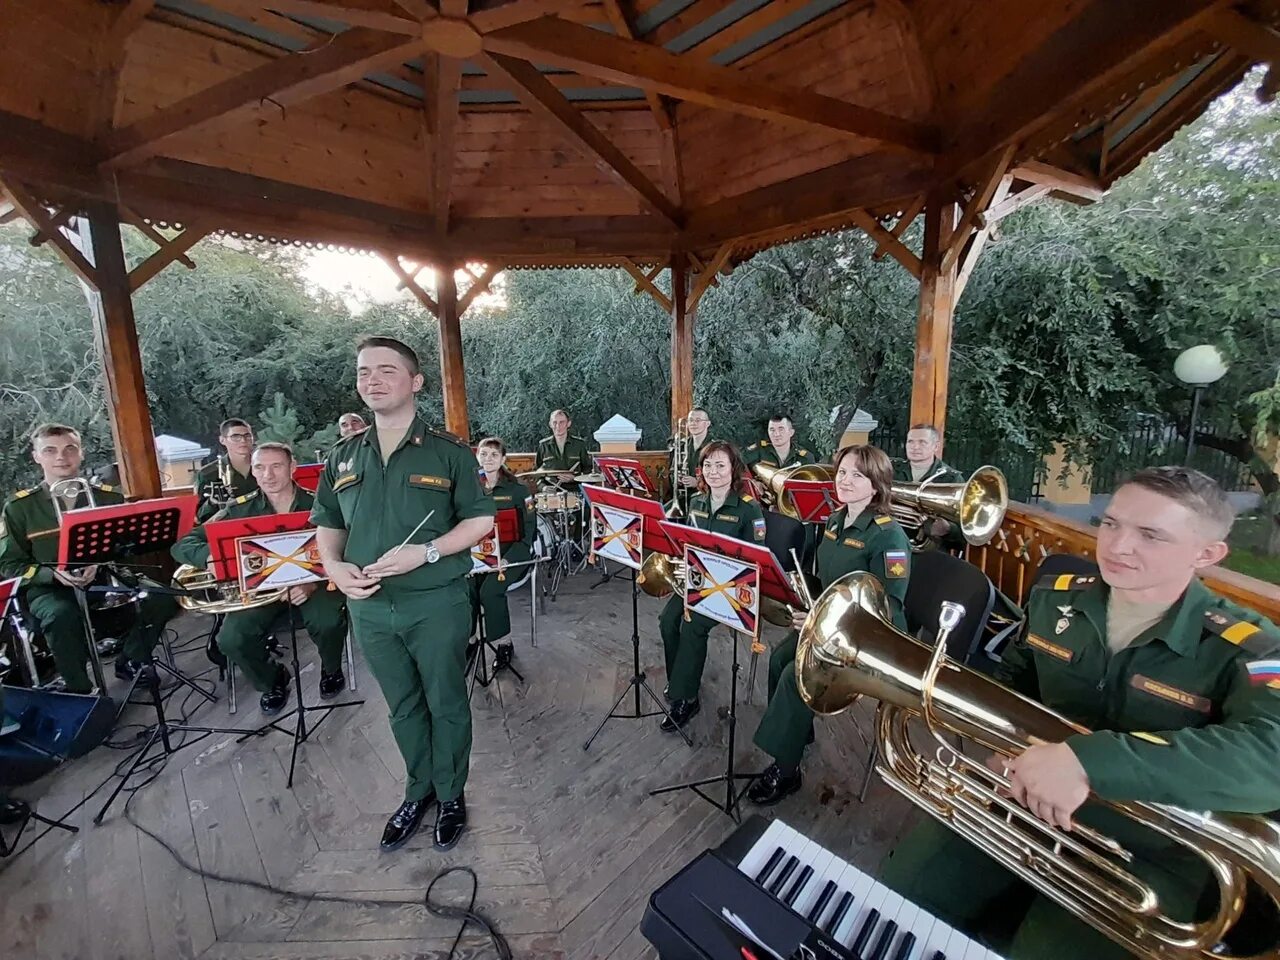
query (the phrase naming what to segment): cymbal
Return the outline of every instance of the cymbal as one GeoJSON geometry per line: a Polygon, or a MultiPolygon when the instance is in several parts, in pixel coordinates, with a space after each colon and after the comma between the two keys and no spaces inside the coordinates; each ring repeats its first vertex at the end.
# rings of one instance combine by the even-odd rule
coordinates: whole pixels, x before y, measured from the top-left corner
{"type": "Polygon", "coordinates": [[[549,469],[536,469],[536,470],[521,472],[516,475],[518,479],[534,479],[556,477],[572,472],[567,470],[549,469]]]}
{"type": "Polygon", "coordinates": [[[575,475],[575,481],[580,483],[597,484],[602,483],[605,479],[603,474],[599,473],[575,475]]]}

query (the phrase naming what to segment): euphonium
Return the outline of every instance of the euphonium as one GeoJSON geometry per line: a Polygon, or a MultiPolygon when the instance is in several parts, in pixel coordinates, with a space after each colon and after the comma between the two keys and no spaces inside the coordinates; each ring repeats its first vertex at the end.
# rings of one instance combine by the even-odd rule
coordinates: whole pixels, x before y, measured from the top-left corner
{"type": "Polygon", "coordinates": [[[644,559],[637,581],[640,589],[648,595],[659,599],[667,597],[674,593],[683,591],[686,571],[684,561],[658,552],[651,552],[644,559]]]}
{"type": "Polygon", "coordinates": [[[835,477],[835,468],[827,464],[800,464],[784,468],[762,463],[751,464],[751,471],[764,489],[762,499],[767,507],[798,521],[803,519],[790,494],[785,490],[784,485],[787,480],[807,480],[832,482],[835,477]]]}
{"type": "MultiPolygon", "coordinates": [[[[889,785],[1059,905],[1139,956],[1188,960],[1231,955],[1210,953],[1240,916],[1249,879],[1274,901],[1280,902],[1280,826],[1260,816],[1195,812],[1163,804],[1098,801],[1160,837],[1194,852],[1206,865],[1218,891],[1217,912],[1202,922],[1184,922],[1163,914],[1156,891],[1125,865],[1131,856],[1117,841],[1079,823],[1070,833],[1044,823],[1003,793],[1008,781],[946,741],[950,733],[1011,758],[1036,743],[1056,743],[1088,730],[981,674],[945,659],[945,641],[963,613],[958,606],[946,603],[937,647],[933,650],[892,626],[884,588],[870,573],[854,572],[836,581],[820,596],[802,629],[795,659],[797,685],[802,698],[819,714],[839,713],[863,694],[881,701],[875,723],[880,775],[889,785]],[[910,735],[909,720],[922,720],[934,738],[927,753],[917,750],[910,735]]],[[[1274,945],[1258,957],[1277,957],[1274,945]]]]}
{"type": "Polygon", "coordinates": [[[998,468],[988,465],[979,468],[963,483],[934,483],[928,478],[918,483],[896,481],[891,484],[891,513],[904,528],[918,531],[930,520],[941,519],[957,523],[966,542],[974,546],[986,545],[1001,527],[1008,504],[1007,480],[998,468]]]}
{"type": "Polygon", "coordinates": [[[287,588],[248,594],[242,593],[236,583],[220,583],[208,569],[182,563],[176,570],[173,577],[174,585],[189,592],[185,595],[179,595],[177,599],[182,608],[216,615],[237,612],[265,606],[283,599],[287,593],[287,588]]]}

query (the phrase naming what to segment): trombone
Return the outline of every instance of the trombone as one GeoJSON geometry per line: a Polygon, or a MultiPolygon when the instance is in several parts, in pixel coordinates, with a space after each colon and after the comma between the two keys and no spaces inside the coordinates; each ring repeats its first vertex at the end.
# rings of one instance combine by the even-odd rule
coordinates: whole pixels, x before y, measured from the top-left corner
{"type": "Polygon", "coordinates": [[[666,510],[668,518],[675,519],[683,518],[687,514],[688,504],[687,489],[679,482],[683,476],[689,475],[692,450],[691,435],[688,426],[687,417],[679,417],[673,436],[671,479],[672,487],[672,499],[666,510]]]}

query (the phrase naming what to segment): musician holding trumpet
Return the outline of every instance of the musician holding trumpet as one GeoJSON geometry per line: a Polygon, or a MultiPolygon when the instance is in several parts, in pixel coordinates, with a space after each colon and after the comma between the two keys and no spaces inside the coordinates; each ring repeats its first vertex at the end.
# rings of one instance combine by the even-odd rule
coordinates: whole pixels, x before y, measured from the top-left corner
{"type": "Polygon", "coordinates": [[[228,418],[221,423],[219,429],[219,442],[224,449],[214,462],[206,465],[197,472],[195,480],[195,492],[198,498],[196,520],[203,522],[235,499],[256,490],[258,486],[252,471],[251,457],[254,449],[254,433],[247,421],[239,418],[228,418]]]}
{"type": "MultiPolygon", "coordinates": [[[[895,625],[906,629],[902,605],[910,576],[911,550],[907,535],[890,513],[892,463],[876,446],[860,445],[842,448],[834,458],[836,499],[842,506],[827,519],[817,550],[817,574],[823,590],[841,576],[856,570],[868,571],[880,579],[890,600],[895,625]]],[[[813,712],[802,699],[797,689],[794,664],[800,629],[805,619],[805,611],[793,612],[793,629],[771,655],[769,665],[769,703],[754,737],[755,743],[775,760],[750,787],[747,797],[758,805],[774,805],[801,787],[800,763],[806,746],[813,738],[813,712]]]]}
{"type": "Polygon", "coordinates": [[[687,511],[688,501],[699,488],[697,466],[700,462],[702,453],[709,440],[711,421],[707,411],[701,408],[693,408],[686,417],[681,419],[672,440],[669,466],[673,496],[674,516],[683,516],[687,511]]]}

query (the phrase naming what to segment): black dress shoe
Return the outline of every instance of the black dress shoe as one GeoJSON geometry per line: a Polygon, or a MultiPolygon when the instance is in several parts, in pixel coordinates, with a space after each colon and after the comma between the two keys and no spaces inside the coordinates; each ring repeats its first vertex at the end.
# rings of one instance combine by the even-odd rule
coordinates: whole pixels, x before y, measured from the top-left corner
{"type": "Polygon", "coordinates": [[[345,688],[345,677],[340,667],[339,669],[331,673],[322,670],[319,685],[319,695],[321,699],[330,699],[340,694],[345,688]]]}
{"type": "Polygon", "coordinates": [[[514,653],[514,648],[512,642],[501,642],[496,645],[495,662],[494,670],[505,668],[510,666],[514,653]]]}
{"type": "Polygon", "coordinates": [[[678,729],[683,727],[700,711],[700,702],[696,698],[692,700],[677,700],[673,702],[669,716],[664,718],[660,725],[660,729],[665,732],[674,732],[678,729]]]}
{"type": "Polygon", "coordinates": [[[748,792],[748,798],[752,803],[763,806],[773,806],[786,797],[800,789],[802,781],[799,769],[786,775],[776,763],[770,765],[752,784],[748,792]]]}
{"type": "Polygon", "coordinates": [[[0,825],[12,825],[26,820],[30,814],[30,807],[25,801],[13,799],[0,800],[0,825]]]}
{"type": "Polygon", "coordinates": [[[395,850],[404,845],[417,831],[428,807],[435,799],[435,795],[432,793],[417,801],[405,801],[389,819],[384,830],[380,843],[381,849],[385,851],[395,850]]]}
{"type": "Polygon", "coordinates": [[[148,665],[142,661],[132,660],[122,655],[114,661],[114,674],[117,679],[131,681],[141,673],[148,665]]]}
{"type": "Polygon", "coordinates": [[[282,670],[278,673],[275,685],[268,691],[262,694],[260,700],[260,709],[264,715],[271,716],[279,713],[288,702],[290,689],[290,678],[288,673],[282,670]]]}
{"type": "Polygon", "coordinates": [[[467,826],[467,815],[464,796],[460,795],[457,799],[450,801],[441,801],[438,807],[434,838],[434,847],[439,851],[449,850],[457,844],[467,826]]]}

